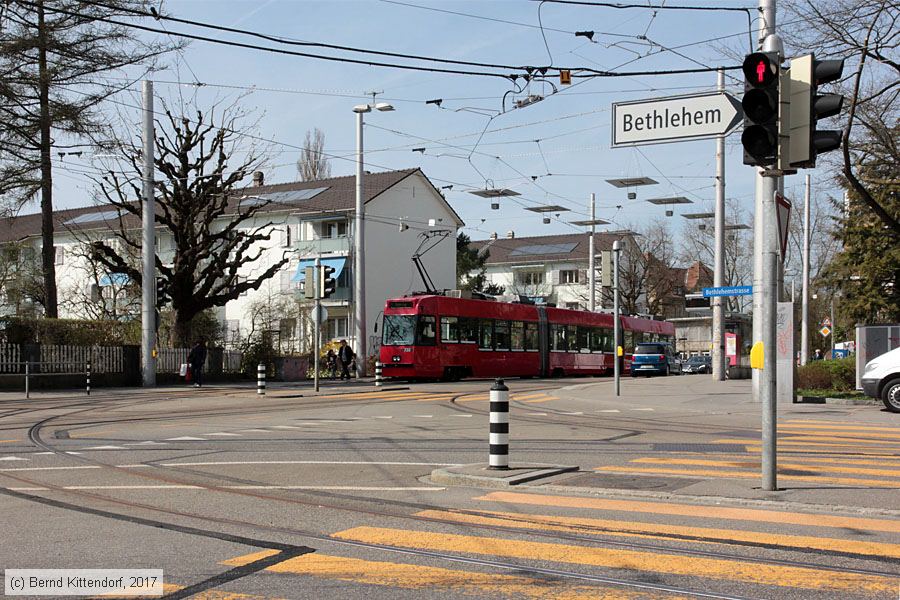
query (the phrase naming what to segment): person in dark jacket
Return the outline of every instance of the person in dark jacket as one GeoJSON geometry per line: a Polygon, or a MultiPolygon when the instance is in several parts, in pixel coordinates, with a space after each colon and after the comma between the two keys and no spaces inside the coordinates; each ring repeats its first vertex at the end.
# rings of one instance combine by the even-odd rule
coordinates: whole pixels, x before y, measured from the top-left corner
{"type": "Polygon", "coordinates": [[[333,349],[329,348],[325,357],[325,371],[328,377],[332,379],[336,377],[337,371],[337,356],[333,349]]]}
{"type": "Polygon", "coordinates": [[[338,360],[341,370],[340,380],[344,380],[345,378],[349,380],[350,378],[349,368],[355,356],[355,354],[345,340],[340,340],[340,347],[338,351],[338,360]]]}
{"type": "Polygon", "coordinates": [[[188,361],[190,367],[192,379],[194,380],[194,386],[198,388],[202,386],[202,379],[203,369],[207,356],[207,349],[204,340],[198,340],[189,352],[188,361]]]}

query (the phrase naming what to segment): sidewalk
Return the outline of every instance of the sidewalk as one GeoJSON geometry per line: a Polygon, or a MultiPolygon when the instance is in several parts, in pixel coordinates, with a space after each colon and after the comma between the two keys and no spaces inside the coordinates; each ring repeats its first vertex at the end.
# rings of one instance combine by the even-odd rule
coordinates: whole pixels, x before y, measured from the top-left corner
{"type": "MultiPolygon", "coordinates": [[[[20,390],[0,390],[0,404],[7,402],[29,400],[80,399],[92,399],[117,398],[125,396],[169,394],[210,394],[215,392],[230,395],[245,393],[255,395],[257,391],[257,380],[248,380],[238,382],[215,382],[206,384],[201,388],[194,388],[192,384],[160,385],[153,387],[110,387],[92,388],[89,397],[84,388],[54,389],[30,389],[30,398],[26,399],[24,388],[20,390]]],[[[266,380],[266,394],[275,397],[287,391],[299,391],[304,397],[348,391],[357,392],[398,389],[398,385],[389,385],[379,388],[374,387],[374,376],[347,381],[333,380],[320,380],[320,390],[318,394],[313,391],[314,381],[285,382],[266,380]]]]}

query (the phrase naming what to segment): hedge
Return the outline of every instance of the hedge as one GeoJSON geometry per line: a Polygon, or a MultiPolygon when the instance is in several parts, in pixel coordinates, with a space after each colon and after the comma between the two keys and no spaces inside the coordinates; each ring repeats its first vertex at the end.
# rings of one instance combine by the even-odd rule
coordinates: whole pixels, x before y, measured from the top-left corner
{"type": "Polygon", "coordinates": [[[849,357],[832,360],[816,360],[798,368],[795,384],[795,388],[809,390],[814,389],[844,391],[850,391],[855,390],[856,380],[856,359],[853,355],[849,357]]]}
{"type": "Polygon", "coordinates": [[[141,341],[141,321],[122,322],[118,321],[90,321],[86,320],[10,317],[0,318],[0,330],[7,343],[18,344],[46,344],[83,346],[102,345],[139,345],[141,341]]]}

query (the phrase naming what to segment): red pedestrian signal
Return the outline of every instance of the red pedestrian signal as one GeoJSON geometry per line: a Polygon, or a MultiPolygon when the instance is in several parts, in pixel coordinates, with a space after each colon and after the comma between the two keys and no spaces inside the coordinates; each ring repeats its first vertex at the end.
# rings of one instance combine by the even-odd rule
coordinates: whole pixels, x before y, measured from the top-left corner
{"type": "Polygon", "coordinates": [[[759,52],[746,55],[742,68],[745,78],[745,92],[741,102],[744,113],[744,129],[741,139],[744,150],[744,164],[759,166],[769,166],[777,163],[778,143],[779,80],[779,63],[777,54],[770,52],[759,52]]]}

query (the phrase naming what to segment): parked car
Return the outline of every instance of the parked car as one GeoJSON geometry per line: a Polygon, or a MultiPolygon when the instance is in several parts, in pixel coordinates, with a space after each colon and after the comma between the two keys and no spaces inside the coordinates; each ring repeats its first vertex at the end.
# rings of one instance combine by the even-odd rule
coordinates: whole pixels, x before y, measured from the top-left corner
{"type": "Polygon", "coordinates": [[[656,374],[667,375],[671,373],[682,374],[682,362],[675,352],[671,345],[661,342],[644,342],[637,345],[634,350],[631,371],[632,378],[641,375],[651,375],[656,374]]]}
{"type": "Polygon", "coordinates": [[[896,348],[869,361],[865,367],[861,379],[864,392],[868,396],[881,399],[889,411],[900,413],[900,348],[896,348]]]}
{"type": "Polygon", "coordinates": [[[709,373],[711,370],[711,357],[707,356],[701,356],[693,356],[682,363],[682,369],[684,373],[709,373]]]}

